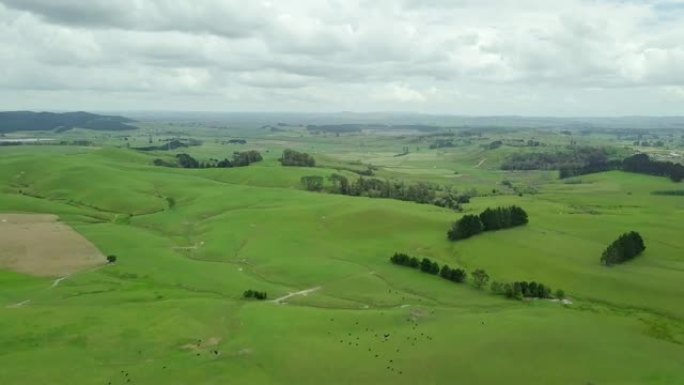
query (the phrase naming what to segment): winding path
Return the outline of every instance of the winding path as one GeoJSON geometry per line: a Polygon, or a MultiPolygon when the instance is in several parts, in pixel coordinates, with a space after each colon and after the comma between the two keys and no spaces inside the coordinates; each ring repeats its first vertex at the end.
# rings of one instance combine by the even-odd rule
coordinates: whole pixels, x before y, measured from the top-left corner
{"type": "Polygon", "coordinates": [[[271,301],[277,304],[282,304],[285,300],[295,296],[305,296],[318,290],[322,287],[319,286],[317,287],[316,287],[300,291],[287,294],[287,295],[277,298],[271,301]]]}

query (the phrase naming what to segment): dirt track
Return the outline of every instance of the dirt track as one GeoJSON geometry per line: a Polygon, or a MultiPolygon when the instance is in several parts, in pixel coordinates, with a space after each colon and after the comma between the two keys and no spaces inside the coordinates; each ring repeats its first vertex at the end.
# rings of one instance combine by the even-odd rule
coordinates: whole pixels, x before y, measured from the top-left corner
{"type": "Polygon", "coordinates": [[[280,304],[284,303],[285,300],[295,296],[305,296],[320,289],[320,287],[316,287],[312,288],[296,292],[290,293],[287,295],[274,299],[272,302],[280,304]]]}
{"type": "Polygon", "coordinates": [[[105,258],[94,245],[66,224],[59,222],[57,217],[53,215],[37,214],[0,214],[0,268],[37,276],[58,277],[64,277],[76,272],[106,263],[105,258]]]}

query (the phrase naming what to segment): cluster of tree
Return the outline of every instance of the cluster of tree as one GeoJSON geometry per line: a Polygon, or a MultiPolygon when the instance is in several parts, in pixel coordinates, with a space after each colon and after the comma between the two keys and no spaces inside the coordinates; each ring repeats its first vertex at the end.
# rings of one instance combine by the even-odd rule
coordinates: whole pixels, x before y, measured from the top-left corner
{"type": "Polygon", "coordinates": [[[452,139],[436,139],[433,143],[429,145],[429,149],[448,148],[455,147],[454,140],[452,139]]]}
{"type": "Polygon", "coordinates": [[[247,142],[246,140],[242,139],[231,139],[226,142],[229,144],[246,144],[247,142]]]}
{"type": "Polygon", "coordinates": [[[494,150],[500,148],[503,144],[504,143],[500,140],[496,140],[488,144],[482,145],[482,147],[488,150],[494,150]]]}
{"type": "Polygon", "coordinates": [[[232,167],[242,167],[250,165],[252,163],[258,162],[263,160],[262,156],[258,151],[254,150],[246,151],[234,152],[232,160],[232,167]]]}
{"type": "Polygon", "coordinates": [[[665,161],[657,161],[651,160],[647,154],[636,154],[621,161],[619,160],[596,160],[595,162],[576,167],[564,167],[560,169],[559,175],[561,179],[581,175],[614,170],[621,170],[627,172],[639,173],[652,175],[669,177],[673,182],[681,182],[684,178],[684,165],[665,161]]]}
{"type": "Polygon", "coordinates": [[[628,233],[623,234],[604,250],[601,259],[601,263],[608,266],[630,260],[642,253],[645,249],[645,245],[643,239],[639,233],[633,231],[628,233]]]}
{"type": "Polygon", "coordinates": [[[664,147],[665,143],[661,140],[652,142],[644,141],[634,141],[633,144],[634,146],[651,147],[664,147]]]}
{"type": "Polygon", "coordinates": [[[559,178],[563,179],[571,177],[589,174],[609,171],[618,170],[622,169],[622,161],[618,160],[612,160],[608,161],[588,164],[583,166],[565,166],[559,169],[559,178]]]}
{"type": "Polygon", "coordinates": [[[263,159],[260,153],[254,150],[249,150],[251,151],[234,152],[231,160],[227,159],[220,160],[212,159],[207,162],[201,162],[186,153],[176,154],[176,164],[171,163],[162,159],[154,159],[153,164],[157,166],[168,167],[177,167],[193,169],[208,168],[221,168],[244,167],[263,159]]]}
{"type": "Polygon", "coordinates": [[[446,264],[440,268],[438,263],[430,260],[429,258],[422,258],[420,261],[418,258],[409,256],[403,253],[395,253],[389,260],[394,264],[395,264],[421,270],[423,272],[434,275],[438,275],[443,278],[458,283],[462,283],[466,280],[467,274],[463,269],[457,268],[452,269],[446,264]]]}
{"type": "Polygon", "coordinates": [[[202,141],[194,139],[173,139],[167,141],[167,143],[155,146],[139,147],[134,149],[141,151],[167,151],[174,150],[180,148],[186,148],[192,146],[198,146],[202,144],[202,141]]]}
{"type": "Polygon", "coordinates": [[[456,241],[454,240],[466,239],[485,231],[492,231],[520,226],[524,225],[528,223],[528,215],[523,209],[517,206],[510,206],[508,207],[500,207],[493,209],[488,208],[478,215],[465,215],[453,224],[451,229],[447,233],[449,240],[456,241]]]}
{"type": "Polygon", "coordinates": [[[315,166],[315,159],[309,154],[289,149],[286,149],[279,160],[283,166],[313,167],[315,166]]]}
{"type": "Polygon", "coordinates": [[[604,164],[609,161],[609,152],[604,148],[599,148],[584,146],[571,146],[564,151],[548,152],[515,153],[505,159],[501,167],[503,170],[548,170],[575,169],[591,165],[604,164]]]}
{"type": "Polygon", "coordinates": [[[423,204],[431,204],[460,211],[462,204],[470,202],[470,194],[459,194],[453,189],[434,184],[420,182],[415,184],[407,184],[402,181],[393,181],[376,178],[359,178],[350,182],[348,178],[340,174],[332,174],[326,179],[330,182],[327,188],[323,176],[305,176],[300,179],[304,188],[310,191],[326,191],[332,193],[353,196],[362,196],[372,198],[382,198],[416,202],[423,204]]]}
{"type": "Polygon", "coordinates": [[[666,190],[664,191],[655,191],[651,193],[654,195],[673,196],[684,196],[684,190],[666,190]]]}
{"type": "Polygon", "coordinates": [[[340,124],[338,125],[309,125],[306,127],[308,131],[315,134],[324,133],[333,133],[337,134],[342,133],[357,133],[362,131],[367,125],[353,124],[340,124]]]}
{"type": "MultiPolygon", "coordinates": [[[[502,283],[494,281],[491,285],[491,291],[498,295],[504,295],[508,298],[514,299],[533,298],[551,298],[551,288],[541,283],[522,281],[518,281],[511,283],[502,283]]],[[[564,296],[563,290],[559,290],[558,293],[564,296]]]]}
{"type": "Polygon", "coordinates": [[[117,259],[117,256],[115,255],[108,255],[106,258],[108,264],[112,264],[116,263],[117,259]]]}
{"type": "Polygon", "coordinates": [[[651,160],[647,154],[636,154],[623,160],[622,165],[622,170],[628,172],[639,173],[660,176],[666,176],[675,182],[681,182],[684,178],[684,166],[680,164],[669,162],[651,160]]]}
{"type": "Polygon", "coordinates": [[[248,289],[243,293],[243,297],[248,299],[252,299],[253,298],[259,300],[263,300],[267,299],[267,293],[263,291],[258,291],[250,289],[248,289]]]}

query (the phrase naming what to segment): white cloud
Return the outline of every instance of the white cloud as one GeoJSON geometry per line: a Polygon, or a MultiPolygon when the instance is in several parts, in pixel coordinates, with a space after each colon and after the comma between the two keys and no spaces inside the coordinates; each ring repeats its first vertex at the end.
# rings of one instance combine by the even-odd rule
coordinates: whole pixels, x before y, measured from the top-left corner
{"type": "Polygon", "coordinates": [[[39,101],[47,101],[39,108],[154,109],[175,108],[171,100],[186,100],[179,105],[192,109],[301,110],[388,109],[475,114],[681,114],[683,104],[669,92],[684,87],[684,3],[679,1],[499,0],[401,0],[253,1],[129,0],[113,1],[97,0],[0,0],[0,102],[7,108],[25,108],[39,101]],[[82,95],[97,92],[91,99],[82,95]]]}

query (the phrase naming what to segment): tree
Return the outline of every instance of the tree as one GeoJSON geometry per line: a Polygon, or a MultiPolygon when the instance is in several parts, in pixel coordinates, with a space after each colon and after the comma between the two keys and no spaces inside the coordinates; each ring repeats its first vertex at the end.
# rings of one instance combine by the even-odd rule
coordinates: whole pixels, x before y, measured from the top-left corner
{"type": "Polygon", "coordinates": [[[117,259],[117,256],[115,255],[109,255],[106,257],[107,263],[112,264],[116,263],[117,259]]]}
{"type": "Polygon", "coordinates": [[[327,178],[333,183],[333,191],[337,193],[347,195],[349,192],[349,183],[348,179],[344,176],[340,174],[332,174],[327,178]]]}
{"type": "Polygon", "coordinates": [[[458,283],[462,283],[466,280],[467,274],[464,269],[457,268],[456,269],[452,269],[451,272],[449,279],[454,282],[458,283]]]}
{"type": "Polygon", "coordinates": [[[420,262],[419,262],[418,258],[414,257],[411,257],[409,260],[408,266],[413,268],[417,268],[420,266],[420,262]]]}
{"type": "Polygon", "coordinates": [[[311,191],[321,191],[323,188],[324,178],[320,176],[303,176],[300,180],[301,184],[305,187],[306,190],[311,191]]]}
{"type": "Polygon", "coordinates": [[[420,270],[427,273],[435,275],[439,273],[440,272],[440,268],[438,263],[432,261],[428,258],[423,258],[421,262],[420,263],[420,270]]]}
{"type": "Polygon", "coordinates": [[[283,166],[315,167],[315,159],[309,154],[289,149],[286,149],[279,160],[283,166]]]}
{"type": "Polygon", "coordinates": [[[167,202],[168,206],[169,209],[173,209],[175,207],[176,203],[175,198],[171,197],[166,197],[167,202]]]}
{"type": "Polygon", "coordinates": [[[189,155],[184,153],[176,155],[177,161],[180,167],[185,168],[199,168],[200,165],[198,161],[189,155]]]}
{"type": "Polygon", "coordinates": [[[247,290],[243,292],[243,297],[247,299],[251,299],[252,298],[259,300],[263,300],[267,299],[267,293],[262,291],[258,291],[250,289],[247,290]]]}
{"type": "Polygon", "coordinates": [[[452,273],[451,272],[452,270],[447,264],[443,265],[440,271],[440,276],[445,279],[450,279],[452,273]]]}
{"type": "Polygon", "coordinates": [[[478,234],[483,231],[483,227],[482,223],[480,219],[477,215],[464,215],[462,218],[453,224],[451,229],[448,232],[448,239],[453,241],[455,240],[466,239],[478,234]]]}
{"type": "Polygon", "coordinates": [[[505,283],[503,286],[503,292],[506,297],[510,299],[514,298],[514,290],[513,285],[512,285],[509,283],[505,283]]]}
{"type": "Polygon", "coordinates": [[[565,298],[565,294],[564,290],[561,289],[557,289],[555,293],[555,297],[560,300],[563,300],[565,298]]]}
{"type": "Polygon", "coordinates": [[[476,288],[480,289],[486,285],[490,278],[486,271],[482,269],[476,269],[470,274],[473,278],[473,282],[476,288]]]}
{"type": "Polygon", "coordinates": [[[452,227],[447,234],[450,241],[469,238],[484,231],[492,231],[528,224],[528,217],[526,212],[521,208],[517,206],[488,208],[478,215],[466,215],[452,225],[452,227]]]}
{"type": "Polygon", "coordinates": [[[601,257],[601,261],[604,265],[609,266],[627,261],[641,254],[646,248],[642,237],[637,232],[631,231],[631,232],[623,234],[605,249],[601,257]]]}
{"type": "Polygon", "coordinates": [[[410,257],[406,254],[402,253],[395,253],[390,259],[391,262],[398,265],[409,266],[410,261],[410,257]]]}
{"type": "Polygon", "coordinates": [[[497,281],[493,281],[490,286],[490,290],[495,294],[500,295],[500,294],[504,294],[504,284],[501,283],[497,281]]]}
{"type": "Polygon", "coordinates": [[[260,153],[254,150],[239,152],[233,152],[233,159],[231,163],[233,167],[242,167],[247,166],[253,163],[261,161],[263,159],[260,153]]]}

